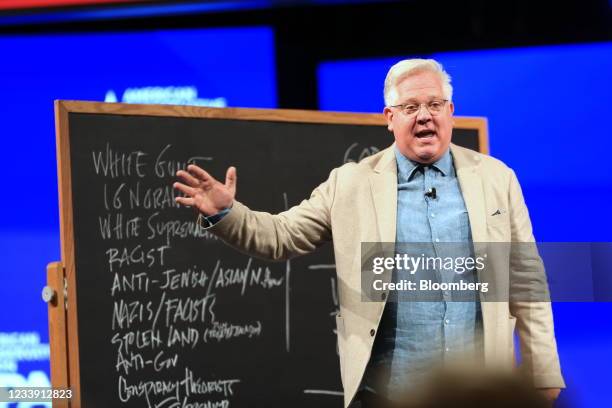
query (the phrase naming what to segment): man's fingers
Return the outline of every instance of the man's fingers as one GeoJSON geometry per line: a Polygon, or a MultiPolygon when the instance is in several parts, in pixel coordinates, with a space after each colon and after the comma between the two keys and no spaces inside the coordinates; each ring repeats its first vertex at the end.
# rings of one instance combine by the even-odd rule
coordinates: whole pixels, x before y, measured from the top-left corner
{"type": "Polygon", "coordinates": [[[226,175],[225,186],[233,193],[231,194],[235,194],[236,189],[237,177],[236,168],[232,166],[227,169],[226,175]]]}
{"type": "Polygon", "coordinates": [[[184,170],[181,170],[177,171],[176,176],[178,177],[184,182],[188,185],[192,187],[198,187],[201,183],[198,179],[192,176],[191,174],[184,170]]]}
{"type": "Polygon", "coordinates": [[[175,201],[180,204],[185,206],[194,207],[195,205],[195,201],[193,198],[187,197],[175,197],[175,201]]]}
{"type": "Polygon", "coordinates": [[[203,169],[196,165],[190,164],[187,168],[188,172],[197,179],[205,183],[212,183],[216,181],[210,174],[203,169]]]}
{"type": "Polygon", "coordinates": [[[175,182],[173,185],[174,188],[187,195],[188,196],[192,197],[196,195],[197,193],[196,189],[195,189],[184,184],[179,182],[175,182]]]}

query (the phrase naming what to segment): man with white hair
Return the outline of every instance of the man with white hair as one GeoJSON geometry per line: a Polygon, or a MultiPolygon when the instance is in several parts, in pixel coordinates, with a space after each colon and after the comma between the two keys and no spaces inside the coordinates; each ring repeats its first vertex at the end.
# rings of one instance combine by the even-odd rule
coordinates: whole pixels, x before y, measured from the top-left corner
{"type": "Polygon", "coordinates": [[[236,200],[236,168],[229,167],[224,184],[197,166],[191,165],[176,174],[182,180],[173,185],[186,196],[176,198],[178,203],[197,208],[214,233],[227,243],[243,251],[266,259],[281,260],[310,252],[333,237],[339,287],[340,313],[336,318],[345,407],[370,407],[403,394],[412,387],[416,387],[428,368],[457,356],[469,356],[489,367],[510,368],[514,367],[513,336],[515,326],[519,336],[523,370],[548,398],[555,399],[564,384],[558,360],[550,303],[544,302],[480,302],[478,298],[468,302],[457,302],[445,291],[439,301],[391,302],[385,297],[379,302],[363,302],[359,295],[361,287],[361,242],[431,243],[462,243],[469,247],[475,242],[534,242],[530,220],[515,173],[497,159],[451,144],[453,106],[451,78],[435,60],[413,59],[399,62],[389,70],[384,86],[385,114],[388,130],[394,134],[395,143],[386,149],[357,163],[349,163],[332,170],[328,180],[315,189],[309,199],[280,214],[252,211],[236,200]]]}

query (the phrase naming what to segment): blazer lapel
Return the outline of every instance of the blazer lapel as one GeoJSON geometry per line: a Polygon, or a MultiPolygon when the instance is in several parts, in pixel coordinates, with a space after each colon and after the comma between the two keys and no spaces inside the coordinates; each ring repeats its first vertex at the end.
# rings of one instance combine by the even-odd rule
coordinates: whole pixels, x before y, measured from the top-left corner
{"type": "Polygon", "coordinates": [[[455,168],[464,201],[468,212],[473,242],[487,242],[486,213],[485,199],[480,171],[480,159],[477,155],[466,149],[460,149],[451,143],[451,150],[455,168]]]}
{"type": "Polygon", "coordinates": [[[385,152],[369,178],[372,196],[374,204],[380,242],[395,242],[396,236],[397,196],[397,168],[393,145],[385,150],[385,152]]]}

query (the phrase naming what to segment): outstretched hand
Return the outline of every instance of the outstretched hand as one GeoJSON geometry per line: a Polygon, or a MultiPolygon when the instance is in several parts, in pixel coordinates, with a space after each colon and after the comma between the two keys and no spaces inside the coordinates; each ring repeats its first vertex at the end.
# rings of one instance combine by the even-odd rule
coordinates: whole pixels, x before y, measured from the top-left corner
{"type": "Polygon", "coordinates": [[[180,170],[175,174],[183,182],[174,182],[173,187],[183,193],[185,196],[175,198],[176,202],[182,205],[193,207],[197,209],[206,216],[213,215],[226,208],[232,205],[236,192],[236,186],[237,176],[235,167],[229,167],[226,173],[225,183],[221,183],[204,170],[196,165],[191,164],[187,166],[187,170],[180,170]]]}

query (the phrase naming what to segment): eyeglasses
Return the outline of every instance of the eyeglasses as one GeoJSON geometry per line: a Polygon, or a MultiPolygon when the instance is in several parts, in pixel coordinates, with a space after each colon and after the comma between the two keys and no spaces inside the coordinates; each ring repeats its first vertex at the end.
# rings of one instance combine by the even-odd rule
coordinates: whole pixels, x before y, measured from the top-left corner
{"type": "Polygon", "coordinates": [[[448,100],[433,100],[429,102],[420,104],[412,102],[389,106],[396,108],[400,108],[403,113],[408,116],[412,115],[420,111],[422,105],[424,105],[432,116],[438,115],[444,108],[448,100]]]}

